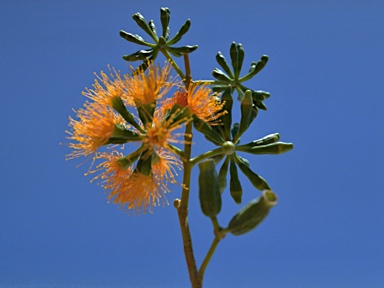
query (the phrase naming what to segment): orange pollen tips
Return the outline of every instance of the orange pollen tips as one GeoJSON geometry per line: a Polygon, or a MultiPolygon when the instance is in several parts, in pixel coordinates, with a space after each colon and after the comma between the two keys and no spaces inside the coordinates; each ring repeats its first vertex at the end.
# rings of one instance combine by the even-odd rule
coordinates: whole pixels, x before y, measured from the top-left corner
{"type": "Polygon", "coordinates": [[[167,140],[170,138],[170,130],[165,127],[159,126],[161,127],[157,127],[155,126],[148,129],[147,134],[148,143],[152,146],[165,147],[166,145],[167,140]]]}

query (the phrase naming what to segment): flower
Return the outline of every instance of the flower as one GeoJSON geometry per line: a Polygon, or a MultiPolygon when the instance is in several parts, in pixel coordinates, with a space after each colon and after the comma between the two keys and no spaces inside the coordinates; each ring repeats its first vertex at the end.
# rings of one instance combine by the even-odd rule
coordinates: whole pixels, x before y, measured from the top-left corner
{"type": "Polygon", "coordinates": [[[105,160],[96,166],[96,171],[102,172],[90,181],[101,180],[100,184],[105,189],[109,189],[108,199],[114,203],[120,205],[123,209],[132,210],[137,214],[149,212],[153,213],[153,207],[160,205],[160,200],[167,204],[164,194],[170,191],[168,187],[168,182],[175,183],[176,169],[181,169],[182,165],[180,160],[167,150],[162,149],[152,154],[151,165],[151,173],[142,173],[137,169],[133,170],[133,165],[128,166],[124,164],[124,155],[117,151],[99,153],[96,158],[105,160]]]}
{"type": "Polygon", "coordinates": [[[172,109],[173,105],[178,104],[184,107],[188,106],[192,113],[204,121],[208,123],[213,122],[223,115],[228,112],[222,110],[225,103],[221,103],[220,99],[218,98],[216,93],[211,94],[211,89],[207,86],[190,85],[188,91],[180,90],[173,94],[171,98],[165,100],[163,105],[168,109],[172,109]]]}
{"type": "Polygon", "coordinates": [[[183,168],[181,160],[175,157],[175,155],[164,149],[160,149],[152,154],[152,171],[155,178],[159,181],[164,181],[174,183],[176,182],[175,178],[178,174],[177,173],[176,168],[180,170],[183,168]]]}
{"type": "MultiPolygon", "coordinates": [[[[170,144],[175,143],[183,143],[183,141],[177,138],[181,135],[173,132],[182,127],[183,124],[191,120],[190,119],[185,117],[175,121],[174,117],[175,115],[167,115],[170,117],[166,117],[165,112],[164,106],[160,105],[155,111],[154,116],[151,122],[147,124],[146,131],[146,138],[144,138],[142,142],[153,149],[166,148],[164,149],[173,150],[170,148],[170,144]]],[[[174,112],[176,114],[179,112],[174,112]]]]}
{"type": "Polygon", "coordinates": [[[84,104],[84,108],[80,108],[77,112],[78,121],[70,117],[69,118],[71,131],[66,131],[70,136],[67,138],[77,142],[75,143],[70,143],[69,147],[73,149],[73,152],[67,155],[67,159],[73,159],[82,156],[86,156],[96,152],[98,148],[106,144],[113,133],[116,124],[124,124],[125,122],[121,116],[108,107],[97,102],[87,103],[84,104]]]}
{"type": "Polygon", "coordinates": [[[92,85],[94,89],[90,89],[86,88],[86,91],[82,92],[83,95],[94,101],[104,105],[112,106],[111,102],[114,97],[120,97],[123,101],[125,105],[129,106],[133,106],[134,104],[133,98],[128,94],[129,86],[129,81],[127,81],[128,76],[126,75],[121,76],[114,68],[109,67],[110,73],[110,79],[107,74],[102,71],[101,72],[99,77],[95,72],[97,79],[95,79],[95,83],[92,85]]]}
{"type": "Polygon", "coordinates": [[[127,92],[127,96],[135,100],[136,106],[139,106],[152,103],[163,97],[170,89],[173,86],[177,84],[172,81],[168,81],[169,77],[171,66],[170,64],[166,64],[164,68],[162,68],[151,63],[148,68],[147,73],[142,70],[138,73],[134,73],[133,76],[127,76],[125,79],[125,85],[128,87],[127,92]]]}

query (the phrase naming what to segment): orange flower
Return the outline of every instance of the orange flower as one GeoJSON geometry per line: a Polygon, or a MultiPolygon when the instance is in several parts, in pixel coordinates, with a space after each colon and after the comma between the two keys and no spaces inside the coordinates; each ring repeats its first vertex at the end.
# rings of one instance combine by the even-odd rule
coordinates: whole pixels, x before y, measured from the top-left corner
{"type": "Polygon", "coordinates": [[[184,143],[177,138],[182,135],[178,133],[173,132],[181,127],[186,122],[190,120],[186,118],[175,122],[172,114],[167,119],[163,113],[165,111],[161,105],[155,111],[153,119],[151,123],[146,128],[146,137],[143,141],[146,145],[156,149],[164,148],[170,150],[169,144],[174,143],[184,143]]]}
{"type": "Polygon", "coordinates": [[[178,176],[176,169],[181,170],[183,166],[181,160],[175,157],[175,155],[164,149],[160,149],[152,154],[152,171],[155,178],[159,181],[168,181],[172,183],[176,183],[175,176],[178,176]]]}
{"type": "Polygon", "coordinates": [[[84,103],[84,109],[80,108],[77,112],[78,121],[70,117],[69,116],[71,131],[66,131],[70,136],[67,138],[78,143],[70,143],[69,147],[75,150],[72,153],[67,155],[67,159],[73,159],[82,156],[86,156],[96,152],[97,149],[107,143],[113,132],[116,124],[124,123],[123,118],[108,107],[100,104],[97,101],[92,103],[84,103]]]}
{"type": "Polygon", "coordinates": [[[94,101],[104,105],[112,106],[111,102],[114,97],[120,97],[125,105],[130,106],[134,106],[134,99],[128,94],[129,88],[129,81],[126,80],[130,78],[126,74],[122,77],[114,68],[110,68],[110,79],[107,74],[101,71],[100,76],[95,75],[98,76],[93,85],[92,85],[94,89],[90,89],[86,88],[86,91],[82,94],[94,101]]]}
{"type": "Polygon", "coordinates": [[[146,72],[135,73],[132,77],[128,76],[125,79],[125,83],[128,88],[127,95],[135,101],[136,105],[141,106],[139,105],[149,104],[161,98],[170,90],[172,86],[177,85],[172,81],[168,81],[171,67],[169,63],[163,68],[156,66],[151,62],[146,72]]]}
{"type": "Polygon", "coordinates": [[[175,182],[176,168],[181,169],[181,161],[165,150],[157,152],[155,161],[151,160],[152,172],[149,176],[133,170],[132,166],[124,167],[119,160],[124,158],[123,154],[116,151],[109,153],[100,153],[97,158],[106,160],[97,166],[97,171],[105,170],[100,174],[91,180],[102,179],[101,184],[104,188],[110,190],[108,197],[109,200],[125,209],[132,210],[137,214],[149,212],[152,213],[154,207],[159,205],[161,200],[165,203],[167,203],[164,193],[170,192],[167,186],[168,182],[175,182]]]}
{"type": "Polygon", "coordinates": [[[208,86],[204,86],[190,85],[188,91],[180,90],[173,94],[172,98],[166,99],[163,104],[165,109],[171,109],[173,105],[178,104],[184,107],[188,106],[190,108],[191,112],[204,121],[209,123],[213,122],[223,115],[227,113],[226,111],[221,111],[225,103],[222,103],[216,94],[212,92],[208,86]]]}

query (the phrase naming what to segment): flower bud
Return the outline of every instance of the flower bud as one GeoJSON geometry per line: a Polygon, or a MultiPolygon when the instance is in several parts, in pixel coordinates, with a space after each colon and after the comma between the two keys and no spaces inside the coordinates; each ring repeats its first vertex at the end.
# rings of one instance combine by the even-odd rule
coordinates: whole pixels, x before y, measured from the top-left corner
{"type": "Polygon", "coordinates": [[[107,143],[108,144],[122,144],[133,141],[140,141],[143,139],[138,134],[129,130],[125,129],[122,125],[116,124],[115,123],[114,128],[112,134],[109,139],[107,143]]]}
{"type": "Polygon", "coordinates": [[[234,201],[238,204],[240,204],[242,199],[242,188],[238,175],[238,171],[234,160],[231,157],[230,168],[230,193],[234,201]]]}
{"type": "Polygon", "coordinates": [[[245,176],[249,179],[252,184],[256,189],[261,190],[270,189],[269,185],[268,184],[265,179],[252,171],[249,167],[249,162],[245,159],[236,155],[235,160],[238,166],[245,176]]]}
{"type": "Polygon", "coordinates": [[[204,134],[206,138],[215,144],[221,146],[221,145],[224,141],[224,139],[214,130],[210,127],[211,126],[199,118],[197,116],[193,115],[193,124],[196,130],[204,134]]]}
{"type": "Polygon", "coordinates": [[[190,27],[191,23],[190,19],[188,19],[182,26],[180,29],[172,39],[167,42],[167,46],[172,45],[176,43],[181,39],[183,35],[187,33],[190,27]]]}
{"type": "Polygon", "coordinates": [[[226,59],[221,52],[218,52],[216,56],[216,60],[218,63],[224,70],[228,75],[229,76],[232,78],[234,77],[230,68],[226,60],[226,59]]]}
{"type": "Polygon", "coordinates": [[[264,190],[262,194],[259,198],[253,200],[243,207],[231,220],[228,226],[228,230],[234,235],[240,235],[248,232],[252,230],[264,220],[268,214],[270,209],[277,204],[277,196],[270,190],[264,190]]]}
{"type": "Polygon", "coordinates": [[[247,146],[237,146],[235,150],[240,151],[252,154],[281,154],[289,151],[293,149],[293,144],[291,143],[277,142],[276,143],[272,143],[270,144],[251,147],[247,146]]]}
{"type": "Polygon", "coordinates": [[[199,163],[199,168],[200,172],[199,177],[199,195],[200,203],[202,211],[206,216],[210,217],[214,217],[220,212],[221,208],[221,194],[219,190],[219,186],[217,173],[215,168],[215,164],[214,160],[210,159],[209,160],[199,163]]]}
{"type": "Polygon", "coordinates": [[[235,138],[236,140],[247,130],[251,123],[254,118],[252,116],[253,103],[251,91],[247,90],[245,93],[244,97],[241,102],[241,118],[239,130],[235,138]]]}
{"type": "Polygon", "coordinates": [[[279,133],[272,133],[274,134],[270,134],[260,139],[255,140],[249,143],[242,145],[237,146],[243,148],[252,148],[252,147],[264,145],[273,143],[277,142],[280,138],[280,137],[279,133]]]}

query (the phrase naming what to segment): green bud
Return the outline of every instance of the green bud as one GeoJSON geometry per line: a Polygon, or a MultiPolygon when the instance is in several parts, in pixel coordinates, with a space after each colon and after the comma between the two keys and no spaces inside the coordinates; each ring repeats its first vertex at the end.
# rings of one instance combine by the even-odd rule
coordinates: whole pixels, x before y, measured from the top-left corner
{"type": "Polygon", "coordinates": [[[111,136],[106,144],[122,144],[133,141],[141,141],[142,137],[136,133],[126,129],[121,125],[115,123],[114,128],[114,129],[111,136]]]}
{"type": "Polygon", "coordinates": [[[230,133],[232,121],[232,109],[233,103],[232,92],[232,88],[227,88],[224,92],[222,96],[222,102],[225,102],[223,109],[224,110],[228,112],[222,116],[221,116],[220,120],[222,121],[226,140],[230,140],[231,138],[230,133]]]}
{"type": "Polygon", "coordinates": [[[169,39],[168,38],[170,34],[170,31],[168,26],[170,21],[170,10],[166,7],[162,7],[160,10],[160,15],[162,27],[162,35],[165,39],[169,39]]]}
{"type": "Polygon", "coordinates": [[[267,63],[269,59],[267,55],[263,55],[257,63],[253,62],[252,63],[248,74],[239,79],[240,82],[243,82],[248,80],[252,78],[264,68],[267,63]]]}
{"type": "Polygon", "coordinates": [[[266,217],[269,213],[270,209],[277,204],[277,196],[270,190],[264,190],[260,198],[252,200],[239,211],[231,220],[228,226],[228,230],[234,235],[240,235],[248,232],[252,230],[258,226],[266,217]]]}
{"type": "Polygon", "coordinates": [[[251,92],[252,91],[248,90],[245,93],[244,97],[241,102],[241,118],[239,130],[234,140],[236,140],[247,130],[251,123],[251,120],[255,119],[252,116],[253,108],[253,104],[251,92]]]}
{"type": "Polygon", "coordinates": [[[153,33],[154,34],[156,35],[157,34],[156,27],[153,20],[150,20],[148,23],[148,25],[153,33]]]}
{"type": "Polygon", "coordinates": [[[216,56],[216,60],[218,63],[223,69],[227,75],[231,77],[232,78],[234,78],[233,74],[226,60],[226,59],[220,51],[219,51],[216,56]]]}
{"type": "Polygon", "coordinates": [[[243,47],[241,43],[240,42],[237,46],[238,56],[238,67],[239,73],[238,71],[239,75],[243,64],[243,62],[245,53],[243,47]]]}
{"type": "Polygon", "coordinates": [[[233,69],[234,73],[234,79],[237,80],[240,72],[239,65],[238,52],[238,48],[235,42],[232,42],[230,49],[230,55],[233,69]]]}
{"type": "Polygon", "coordinates": [[[263,110],[265,110],[266,112],[267,108],[266,105],[261,101],[254,101],[255,106],[260,109],[263,110]]]}
{"type": "Polygon", "coordinates": [[[233,159],[233,157],[231,157],[230,164],[230,193],[232,197],[237,204],[240,204],[242,199],[242,188],[238,175],[238,173],[236,165],[233,159]]]}
{"type": "MultiPolygon", "coordinates": [[[[155,60],[157,56],[159,51],[158,50],[154,50],[152,55],[149,57],[143,60],[143,63],[136,68],[132,73],[133,75],[137,75],[137,74],[141,73],[147,69],[150,64],[151,63],[155,60]]],[[[124,59],[124,56],[123,57],[124,59]]]]}
{"type": "Polygon", "coordinates": [[[199,118],[195,115],[193,115],[193,124],[196,130],[204,134],[206,138],[212,142],[216,145],[221,146],[224,141],[220,135],[214,130],[210,127],[211,126],[199,118]]]}
{"type": "Polygon", "coordinates": [[[156,101],[151,102],[153,103],[143,104],[139,103],[135,103],[139,116],[139,117],[142,122],[144,127],[147,127],[147,124],[151,122],[152,122],[155,109],[156,105],[156,101]]]}
{"type": "Polygon", "coordinates": [[[181,47],[167,47],[167,50],[171,53],[175,55],[175,56],[181,54],[181,55],[190,53],[196,50],[199,47],[196,45],[192,46],[188,45],[181,47]]]}
{"type": "Polygon", "coordinates": [[[244,158],[238,157],[236,154],[235,160],[238,166],[243,173],[250,181],[256,189],[261,190],[267,189],[271,189],[265,179],[260,176],[252,171],[249,167],[249,162],[247,163],[244,158]]]}
{"type": "Polygon", "coordinates": [[[136,34],[134,35],[130,33],[126,32],[122,30],[121,29],[120,33],[119,33],[121,37],[130,42],[141,45],[147,45],[148,44],[143,38],[136,34]]]}
{"type": "Polygon", "coordinates": [[[232,80],[223,72],[217,68],[215,68],[212,72],[212,76],[220,81],[227,82],[231,82],[232,80]]]}
{"type": "Polygon", "coordinates": [[[221,160],[227,155],[221,154],[217,155],[216,155],[209,158],[210,159],[214,160],[216,165],[221,162],[221,160]]]}
{"type": "Polygon", "coordinates": [[[119,166],[122,168],[126,169],[130,166],[138,159],[141,154],[142,150],[142,147],[141,147],[132,153],[128,155],[118,159],[117,161],[119,166]]]}
{"type": "Polygon", "coordinates": [[[242,145],[236,146],[239,148],[251,148],[255,146],[257,146],[269,144],[277,142],[280,138],[280,137],[279,133],[273,133],[275,134],[270,134],[260,139],[252,141],[252,142],[242,145]]]}
{"type": "Polygon", "coordinates": [[[199,177],[199,195],[200,203],[202,211],[206,216],[210,217],[214,217],[220,212],[221,208],[221,193],[220,195],[217,173],[215,169],[215,164],[214,160],[210,159],[199,163],[199,168],[200,172],[199,177]]]}
{"type": "Polygon", "coordinates": [[[235,150],[240,151],[253,154],[281,154],[289,151],[293,149],[293,144],[291,143],[277,142],[276,143],[266,144],[267,145],[251,146],[237,146],[235,150]]]}
{"type": "Polygon", "coordinates": [[[134,172],[138,172],[140,173],[148,176],[152,175],[152,165],[151,167],[152,161],[152,157],[147,157],[146,155],[148,152],[148,150],[146,150],[142,152],[140,157],[138,161],[134,172]]]}
{"type": "Polygon", "coordinates": [[[252,97],[254,101],[262,101],[269,98],[270,97],[270,93],[268,92],[263,91],[259,90],[255,91],[255,90],[250,91],[252,92],[252,97]]]}
{"type": "Polygon", "coordinates": [[[218,179],[219,183],[219,187],[220,193],[223,193],[227,185],[227,181],[226,176],[228,172],[229,162],[229,157],[226,157],[226,158],[221,167],[219,173],[218,179]]]}
{"type": "Polygon", "coordinates": [[[234,123],[232,127],[231,132],[232,138],[234,138],[238,132],[240,125],[239,123],[234,123]]]}
{"type": "Polygon", "coordinates": [[[132,54],[128,55],[124,55],[122,58],[127,61],[133,62],[134,61],[141,61],[146,59],[151,56],[154,52],[152,49],[147,49],[149,50],[140,50],[132,54]]]}
{"type": "Polygon", "coordinates": [[[128,111],[121,98],[117,96],[118,97],[113,97],[111,101],[111,105],[126,121],[137,129],[141,132],[143,132],[142,128],[136,122],[132,114],[128,111]]]}
{"type": "Polygon", "coordinates": [[[157,42],[158,40],[157,36],[153,32],[151,28],[147,22],[146,21],[144,17],[138,12],[132,16],[133,20],[137,23],[137,25],[141,28],[149,35],[150,35],[153,40],[157,42]]]}
{"type": "Polygon", "coordinates": [[[167,113],[165,117],[166,120],[170,120],[168,119],[172,118],[172,123],[179,123],[184,122],[192,117],[193,113],[192,112],[188,106],[184,107],[183,107],[179,104],[175,104],[167,113]]]}
{"type": "Polygon", "coordinates": [[[187,33],[190,27],[191,23],[190,19],[188,19],[183,25],[173,38],[167,42],[168,45],[172,45],[176,43],[180,40],[181,40],[182,36],[187,33]]]}

